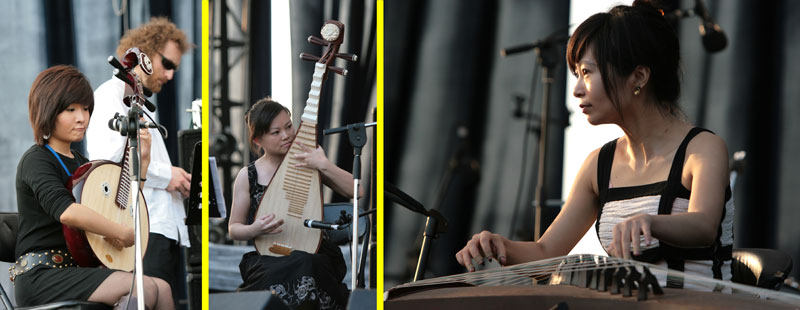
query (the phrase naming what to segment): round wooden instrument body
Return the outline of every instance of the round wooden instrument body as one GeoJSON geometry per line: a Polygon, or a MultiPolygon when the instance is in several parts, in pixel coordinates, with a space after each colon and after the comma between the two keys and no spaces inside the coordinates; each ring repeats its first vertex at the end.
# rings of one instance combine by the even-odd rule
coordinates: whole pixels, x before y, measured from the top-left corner
{"type": "MultiPolygon", "coordinates": [[[[131,194],[127,204],[122,208],[116,204],[119,183],[122,166],[117,163],[109,161],[92,161],[80,167],[76,172],[69,186],[72,190],[77,202],[88,207],[109,220],[133,228],[134,226],[134,217],[132,205],[133,196],[131,194]]],[[[135,262],[135,247],[116,248],[110,243],[104,240],[103,236],[88,232],[81,231],[64,225],[64,233],[69,250],[80,266],[85,267],[94,267],[100,264],[110,269],[115,269],[125,271],[133,271],[135,262]]],[[[149,232],[149,218],[145,200],[140,190],[135,190],[139,197],[139,216],[141,225],[142,257],[147,247],[149,232]]]]}

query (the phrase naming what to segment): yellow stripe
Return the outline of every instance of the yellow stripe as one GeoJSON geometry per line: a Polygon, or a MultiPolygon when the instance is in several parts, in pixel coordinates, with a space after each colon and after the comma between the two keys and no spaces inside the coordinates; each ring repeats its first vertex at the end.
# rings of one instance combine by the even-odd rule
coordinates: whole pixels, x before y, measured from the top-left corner
{"type": "Polygon", "coordinates": [[[384,154],[383,127],[384,111],[383,107],[384,101],[384,39],[383,35],[384,29],[384,0],[377,0],[377,7],[377,81],[377,133],[376,137],[377,145],[377,206],[378,204],[377,217],[378,221],[377,228],[378,232],[377,237],[377,245],[378,249],[377,256],[377,309],[383,309],[384,275],[383,255],[384,251],[384,220],[383,216],[384,204],[384,154]]]}
{"type": "MultiPolygon", "coordinates": [[[[202,162],[207,164],[209,156],[209,114],[211,99],[210,95],[209,64],[210,61],[209,54],[210,47],[209,42],[210,29],[209,0],[204,0],[202,4],[201,23],[202,21],[201,58],[201,76],[202,98],[203,103],[202,112],[202,148],[202,162]]],[[[208,274],[209,258],[208,245],[209,229],[208,225],[209,221],[209,214],[207,206],[209,205],[208,197],[209,165],[203,164],[202,169],[202,212],[202,283],[200,296],[202,296],[202,309],[207,310],[209,302],[208,294],[209,290],[209,279],[208,274]]]]}

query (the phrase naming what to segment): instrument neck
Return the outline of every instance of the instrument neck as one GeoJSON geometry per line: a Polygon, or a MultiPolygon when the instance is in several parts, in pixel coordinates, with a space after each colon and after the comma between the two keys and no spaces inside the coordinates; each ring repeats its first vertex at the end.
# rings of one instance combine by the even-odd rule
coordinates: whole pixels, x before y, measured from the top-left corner
{"type": "Polygon", "coordinates": [[[116,200],[116,204],[121,208],[126,208],[129,201],[130,193],[131,182],[130,163],[130,149],[127,144],[124,149],[124,154],[121,162],[122,168],[122,172],[121,170],[116,200]]]}
{"type": "Polygon", "coordinates": [[[304,123],[316,125],[318,121],[318,110],[323,82],[325,78],[325,74],[327,70],[327,66],[323,63],[315,63],[315,70],[312,77],[312,81],[303,115],[302,115],[301,119],[304,123]]]}

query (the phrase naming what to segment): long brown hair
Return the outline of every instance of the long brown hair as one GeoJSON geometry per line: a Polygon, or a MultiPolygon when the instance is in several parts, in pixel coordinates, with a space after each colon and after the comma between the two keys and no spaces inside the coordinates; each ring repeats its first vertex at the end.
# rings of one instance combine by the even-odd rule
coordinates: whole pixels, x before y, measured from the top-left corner
{"type": "Polygon", "coordinates": [[[93,91],[90,84],[84,75],[75,67],[68,65],[56,65],[41,72],[34,81],[28,97],[29,116],[34,135],[34,140],[37,145],[41,146],[46,143],[45,135],[49,136],[53,133],[57,116],[75,102],[89,107],[90,116],[93,111],[94,103],[93,91]]]}

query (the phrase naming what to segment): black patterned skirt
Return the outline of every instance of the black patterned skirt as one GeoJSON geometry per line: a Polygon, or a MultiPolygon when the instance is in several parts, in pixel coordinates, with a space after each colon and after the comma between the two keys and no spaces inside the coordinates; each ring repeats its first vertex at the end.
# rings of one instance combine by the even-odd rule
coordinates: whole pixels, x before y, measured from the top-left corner
{"type": "Polygon", "coordinates": [[[270,290],[291,307],[295,309],[345,309],[349,293],[346,287],[342,282],[346,273],[346,265],[340,249],[335,245],[323,239],[318,255],[300,251],[294,251],[288,256],[279,257],[267,256],[262,256],[256,251],[245,253],[239,266],[243,282],[238,291],[247,291],[270,290]]]}

